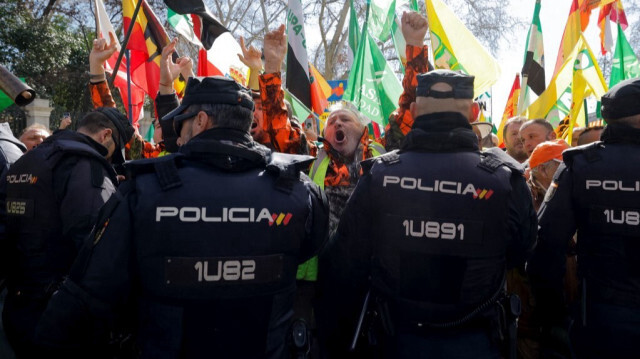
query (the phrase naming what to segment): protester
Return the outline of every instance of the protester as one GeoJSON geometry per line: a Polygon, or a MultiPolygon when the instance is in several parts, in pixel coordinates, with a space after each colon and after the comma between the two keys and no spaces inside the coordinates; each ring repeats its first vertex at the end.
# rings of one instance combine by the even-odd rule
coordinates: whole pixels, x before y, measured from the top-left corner
{"type": "Polygon", "coordinates": [[[221,77],[190,78],[182,104],[162,119],[174,123],[181,147],[178,154],[129,164],[133,176],[104,207],[83,255],[77,261],[78,265],[51,300],[38,333],[41,342],[54,347],[81,347],[89,344],[95,351],[109,339],[105,329],[127,314],[125,308],[135,308],[140,319],[137,338],[142,358],[171,357],[197,358],[214,355],[221,358],[284,358],[288,352],[286,344],[291,316],[297,263],[318,253],[325,241],[327,232],[328,206],[319,189],[299,172],[311,161],[312,157],[276,154],[253,141],[249,135],[253,106],[249,92],[232,80],[221,77]]]}
{"type": "Polygon", "coordinates": [[[476,121],[471,123],[472,129],[478,138],[479,148],[480,150],[484,147],[493,147],[492,136],[493,125],[488,122],[482,122],[476,121]]]}
{"type": "Polygon", "coordinates": [[[527,160],[528,156],[524,148],[522,140],[520,137],[520,129],[523,123],[527,121],[524,117],[517,116],[508,119],[503,128],[503,139],[506,150],[506,153],[520,163],[524,163],[527,160]]]}
{"type": "MultiPolygon", "coordinates": [[[[178,100],[173,89],[173,81],[182,73],[186,78],[193,76],[191,59],[187,57],[179,58],[176,65],[170,57],[178,40],[174,39],[163,51],[161,57],[159,93],[156,99],[156,111],[159,118],[177,106],[178,100]]],[[[116,43],[110,32],[111,40],[108,46],[105,39],[96,39],[90,54],[90,92],[95,107],[116,107],[106,80],[104,65],[116,50],[116,43]]],[[[173,129],[167,131],[169,140],[157,142],[153,144],[143,140],[136,127],[135,135],[127,142],[126,153],[127,159],[154,158],[177,150],[175,143],[175,136],[171,136],[173,129]],[[132,148],[139,147],[137,151],[132,148]]],[[[157,125],[154,129],[158,134],[157,139],[164,139],[162,127],[157,125]]]]}
{"type": "Polygon", "coordinates": [[[26,128],[22,133],[19,140],[25,145],[28,151],[34,149],[38,145],[43,142],[46,138],[50,136],[50,132],[44,125],[36,123],[26,128]]]}
{"type": "Polygon", "coordinates": [[[534,119],[526,122],[520,127],[519,134],[522,143],[527,156],[531,156],[534,149],[539,143],[552,140],[556,138],[556,134],[553,129],[553,126],[547,121],[543,119],[534,119]]]}
{"type": "Polygon", "coordinates": [[[563,155],[563,163],[558,170],[540,211],[540,226],[536,250],[528,266],[543,326],[543,343],[549,356],[555,351],[571,357],[573,351],[578,358],[637,358],[637,340],[640,336],[640,265],[637,259],[638,247],[638,226],[640,195],[637,189],[638,167],[628,165],[640,161],[640,107],[637,100],[640,95],[640,79],[631,79],[619,83],[602,97],[602,115],[608,124],[601,137],[602,141],[565,151],[563,155]],[[581,296],[579,302],[567,307],[563,293],[563,278],[565,271],[565,250],[577,229],[578,262],[580,266],[581,296]],[[567,342],[567,332],[570,328],[571,348],[567,342]]]}
{"type": "Polygon", "coordinates": [[[390,115],[388,124],[385,128],[385,135],[383,139],[383,144],[388,151],[400,148],[401,143],[407,133],[411,130],[413,123],[413,117],[410,110],[411,103],[415,102],[416,96],[415,92],[417,85],[417,75],[433,69],[428,60],[428,46],[423,44],[428,28],[428,23],[426,18],[415,12],[404,12],[401,19],[402,28],[402,34],[406,42],[406,56],[407,62],[405,66],[405,74],[402,82],[403,88],[403,92],[399,99],[399,107],[395,112],[390,115]]]}
{"type": "Polygon", "coordinates": [[[572,133],[571,146],[575,147],[578,146],[578,142],[579,136],[587,129],[584,127],[579,127],[577,126],[573,128],[572,133]]]}
{"type": "Polygon", "coordinates": [[[2,276],[7,278],[8,293],[3,313],[3,323],[8,338],[18,357],[32,358],[52,354],[34,342],[35,331],[47,302],[67,274],[76,255],[92,228],[99,209],[115,190],[117,179],[111,164],[112,158],[122,154],[125,141],[134,132],[126,118],[113,108],[100,108],[88,114],[78,122],[77,131],[58,131],[19,159],[2,179],[3,183],[2,198],[6,198],[6,228],[0,235],[0,263],[4,263],[2,276]]]}
{"type": "MultiPolygon", "coordinates": [[[[364,298],[370,289],[370,302],[379,315],[374,325],[383,358],[499,358],[501,349],[492,339],[497,332],[507,333],[509,329],[495,325],[502,320],[515,326],[515,319],[500,319],[497,302],[503,292],[506,268],[523,265],[535,241],[536,220],[527,187],[521,173],[495,157],[481,155],[469,122],[479,110],[473,102],[473,77],[446,70],[436,70],[418,76],[417,100],[411,106],[415,121],[399,152],[391,152],[369,162],[362,177],[347,204],[336,235],[322,256],[319,269],[327,295],[336,304],[328,315],[337,318],[347,318],[342,343],[344,352],[353,337],[364,298]]],[[[358,338],[366,342],[368,331],[358,338]]]]}
{"type": "Polygon", "coordinates": [[[582,131],[578,137],[576,144],[580,146],[592,143],[600,140],[601,135],[604,130],[604,126],[595,126],[586,128],[582,131]]]}
{"type": "Polygon", "coordinates": [[[536,146],[529,159],[530,176],[529,183],[533,198],[536,211],[538,210],[552,182],[553,177],[562,160],[562,155],[563,151],[571,147],[563,140],[555,140],[540,143],[536,146]]]}

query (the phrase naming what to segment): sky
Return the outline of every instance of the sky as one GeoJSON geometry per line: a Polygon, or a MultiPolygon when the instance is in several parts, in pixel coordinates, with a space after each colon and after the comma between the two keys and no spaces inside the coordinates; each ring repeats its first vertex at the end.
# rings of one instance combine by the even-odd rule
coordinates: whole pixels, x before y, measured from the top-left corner
{"type": "MultiPolygon", "coordinates": [[[[509,6],[509,11],[520,14],[524,17],[527,25],[522,29],[515,32],[511,46],[504,46],[496,58],[501,65],[501,77],[492,89],[493,102],[492,107],[493,114],[491,119],[498,128],[516,73],[520,73],[523,63],[527,32],[533,15],[535,0],[512,0],[509,6]]],[[[561,40],[568,17],[572,0],[542,0],[541,4],[540,19],[542,29],[544,45],[545,75],[546,84],[548,85],[552,77],[561,40]]],[[[599,10],[595,9],[592,14],[588,27],[585,32],[585,36],[596,57],[600,50],[599,28],[597,24],[599,10]]],[[[614,30],[614,42],[616,35],[614,30]]]]}

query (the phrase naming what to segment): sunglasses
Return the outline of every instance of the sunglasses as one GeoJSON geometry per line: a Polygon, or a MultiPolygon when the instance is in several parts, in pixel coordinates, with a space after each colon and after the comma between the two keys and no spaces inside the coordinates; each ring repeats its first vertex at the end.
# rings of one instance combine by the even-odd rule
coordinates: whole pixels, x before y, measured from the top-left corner
{"type": "Polygon", "coordinates": [[[180,136],[181,131],[184,121],[188,120],[196,116],[197,116],[200,111],[193,111],[195,112],[191,112],[175,116],[173,120],[174,130],[175,130],[177,135],[180,136]]]}

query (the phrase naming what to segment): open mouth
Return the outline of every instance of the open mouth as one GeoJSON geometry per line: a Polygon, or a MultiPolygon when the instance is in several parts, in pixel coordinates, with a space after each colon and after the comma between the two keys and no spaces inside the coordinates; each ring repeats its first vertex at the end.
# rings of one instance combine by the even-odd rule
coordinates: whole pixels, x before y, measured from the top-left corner
{"type": "Polygon", "coordinates": [[[345,141],[345,133],[341,130],[337,130],[336,133],[336,142],[341,143],[345,141]]]}
{"type": "Polygon", "coordinates": [[[258,125],[256,121],[253,121],[251,125],[251,129],[253,130],[253,129],[257,128],[258,125]]]}

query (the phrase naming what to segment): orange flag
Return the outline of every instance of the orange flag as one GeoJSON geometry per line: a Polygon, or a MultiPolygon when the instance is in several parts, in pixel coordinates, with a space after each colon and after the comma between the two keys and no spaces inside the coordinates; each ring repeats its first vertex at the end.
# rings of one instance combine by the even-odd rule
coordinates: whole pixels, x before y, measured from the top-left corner
{"type": "Polygon", "coordinates": [[[500,125],[498,129],[497,134],[499,141],[499,146],[502,147],[504,143],[503,132],[504,127],[508,119],[517,115],[517,111],[519,98],[520,94],[520,75],[517,73],[514,82],[508,98],[500,125]]]}

